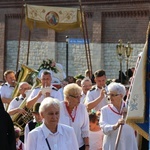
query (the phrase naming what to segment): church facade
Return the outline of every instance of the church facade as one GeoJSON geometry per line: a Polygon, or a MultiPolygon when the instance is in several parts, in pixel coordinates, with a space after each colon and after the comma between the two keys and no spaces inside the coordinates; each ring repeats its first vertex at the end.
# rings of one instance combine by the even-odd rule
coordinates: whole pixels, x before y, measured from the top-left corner
{"type": "MultiPolygon", "coordinates": [[[[1,55],[0,64],[0,80],[3,80],[3,72],[8,69],[17,70],[21,64],[26,64],[32,68],[37,69],[43,60],[44,59],[52,59],[63,65],[65,71],[66,69],[66,61],[68,62],[68,74],[74,76],[78,74],[84,74],[84,72],[87,68],[87,62],[85,48],[83,42],[77,42],[79,41],[83,41],[83,33],[81,29],[68,30],[61,32],[56,32],[52,29],[36,28],[30,31],[26,25],[24,17],[25,15],[25,9],[23,1],[17,0],[1,0],[0,5],[0,33],[1,38],[0,51],[1,55]],[[68,61],[66,58],[66,36],[68,36],[70,40],[68,44],[68,61]],[[73,38],[75,42],[70,42],[73,38]]],[[[89,44],[91,56],[92,68],[93,72],[99,69],[105,69],[108,78],[118,78],[118,73],[120,69],[120,61],[116,52],[116,46],[121,38],[125,47],[127,42],[131,42],[132,52],[128,62],[128,67],[134,67],[139,54],[143,49],[146,37],[146,33],[150,16],[150,4],[149,0],[125,0],[122,2],[118,0],[82,0],[82,8],[85,13],[88,37],[90,42],[89,44]]],[[[80,8],[81,6],[77,0],[50,0],[37,1],[25,0],[26,4],[50,6],[80,8]]],[[[126,71],[127,67],[127,57],[122,57],[122,71],[126,71]]]]}

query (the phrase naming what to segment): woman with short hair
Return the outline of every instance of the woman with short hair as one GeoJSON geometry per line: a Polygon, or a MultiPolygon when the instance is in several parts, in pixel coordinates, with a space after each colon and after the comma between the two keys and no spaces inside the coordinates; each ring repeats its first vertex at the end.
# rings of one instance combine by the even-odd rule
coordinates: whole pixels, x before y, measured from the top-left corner
{"type": "Polygon", "coordinates": [[[80,103],[81,93],[81,87],[74,83],[70,83],[72,84],[69,84],[64,87],[64,92],[63,90],[64,96],[64,101],[60,103],[60,123],[62,123],[70,126],[73,127],[78,141],[79,149],[80,150],[89,150],[89,119],[86,107],[82,104],[80,103]]]}

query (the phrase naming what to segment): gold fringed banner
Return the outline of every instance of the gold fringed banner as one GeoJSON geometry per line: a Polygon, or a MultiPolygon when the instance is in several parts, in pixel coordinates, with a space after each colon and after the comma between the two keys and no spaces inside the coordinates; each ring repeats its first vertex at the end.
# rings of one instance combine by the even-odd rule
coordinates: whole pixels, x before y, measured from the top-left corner
{"type": "Polygon", "coordinates": [[[127,98],[128,106],[127,123],[142,123],[146,121],[144,119],[146,110],[145,109],[146,101],[148,101],[148,99],[146,99],[146,72],[147,62],[148,45],[149,43],[148,39],[150,32],[150,22],[149,24],[146,36],[146,41],[142,52],[139,56],[137,60],[135,69],[129,90],[127,98]]]}
{"type": "Polygon", "coordinates": [[[43,6],[29,5],[25,5],[26,9],[25,16],[26,24],[29,28],[31,30],[34,28],[50,28],[55,30],[56,31],[62,31],[70,29],[79,28],[81,27],[81,18],[80,11],[76,8],[55,7],[43,6]]]}
{"type": "Polygon", "coordinates": [[[137,61],[133,77],[131,83],[131,84],[128,95],[127,100],[129,104],[127,118],[127,123],[130,122],[134,122],[139,123],[137,122],[143,123],[144,121],[145,110],[146,94],[146,84],[145,86],[146,78],[146,68],[147,50],[147,42],[146,42],[143,50],[142,53],[139,57],[137,61]]]}

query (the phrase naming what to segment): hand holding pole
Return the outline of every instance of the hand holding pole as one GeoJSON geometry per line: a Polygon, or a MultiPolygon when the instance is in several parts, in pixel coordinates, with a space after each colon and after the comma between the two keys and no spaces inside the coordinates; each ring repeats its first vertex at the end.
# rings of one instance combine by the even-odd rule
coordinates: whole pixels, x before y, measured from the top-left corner
{"type": "MultiPolygon", "coordinates": [[[[119,141],[120,139],[121,134],[123,125],[120,125],[119,127],[117,136],[115,144],[115,150],[117,150],[119,141]]],[[[127,108],[124,106],[122,110],[122,119],[125,121],[127,114],[127,108]]]]}

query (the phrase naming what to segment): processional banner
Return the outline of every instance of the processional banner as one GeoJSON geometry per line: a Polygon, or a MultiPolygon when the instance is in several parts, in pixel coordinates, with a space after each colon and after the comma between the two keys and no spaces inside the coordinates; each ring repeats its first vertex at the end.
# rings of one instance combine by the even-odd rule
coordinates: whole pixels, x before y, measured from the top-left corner
{"type": "Polygon", "coordinates": [[[127,100],[128,102],[128,112],[127,121],[138,122],[143,122],[144,120],[145,105],[146,97],[146,84],[145,86],[146,80],[146,67],[147,49],[147,42],[146,42],[143,50],[140,55],[139,55],[137,60],[135,69],[131,83],[129,91],[127,100]]]}
{"type": "Polygon", "coordinates": [[[139,56],[137,61],[134,74],[131,83],[129,91],[127,98],[128,108],[127,116],[126,120],[129,125],[133,127],[136,131],[146,139],[149,140],[149,118],[148,120],[149,115],[149,111],[150,93],[150,21],[149,23],[146,38],[146,42],[143,50],[139,56]]]}
{"type": "Polygon", "coordinates": [[[44,28],[48,28],[55,29],[53,30],[60,32],[58,31],[63,31],[65,30],[77,28],[81,27],[81,18],[80,11],[76,8],[55,7],[43,6],[30,5],[26,5],[25,14],[26,23],[30,30],[31,30],[34,28],[39,28],[37,27],[44,28]]]}

